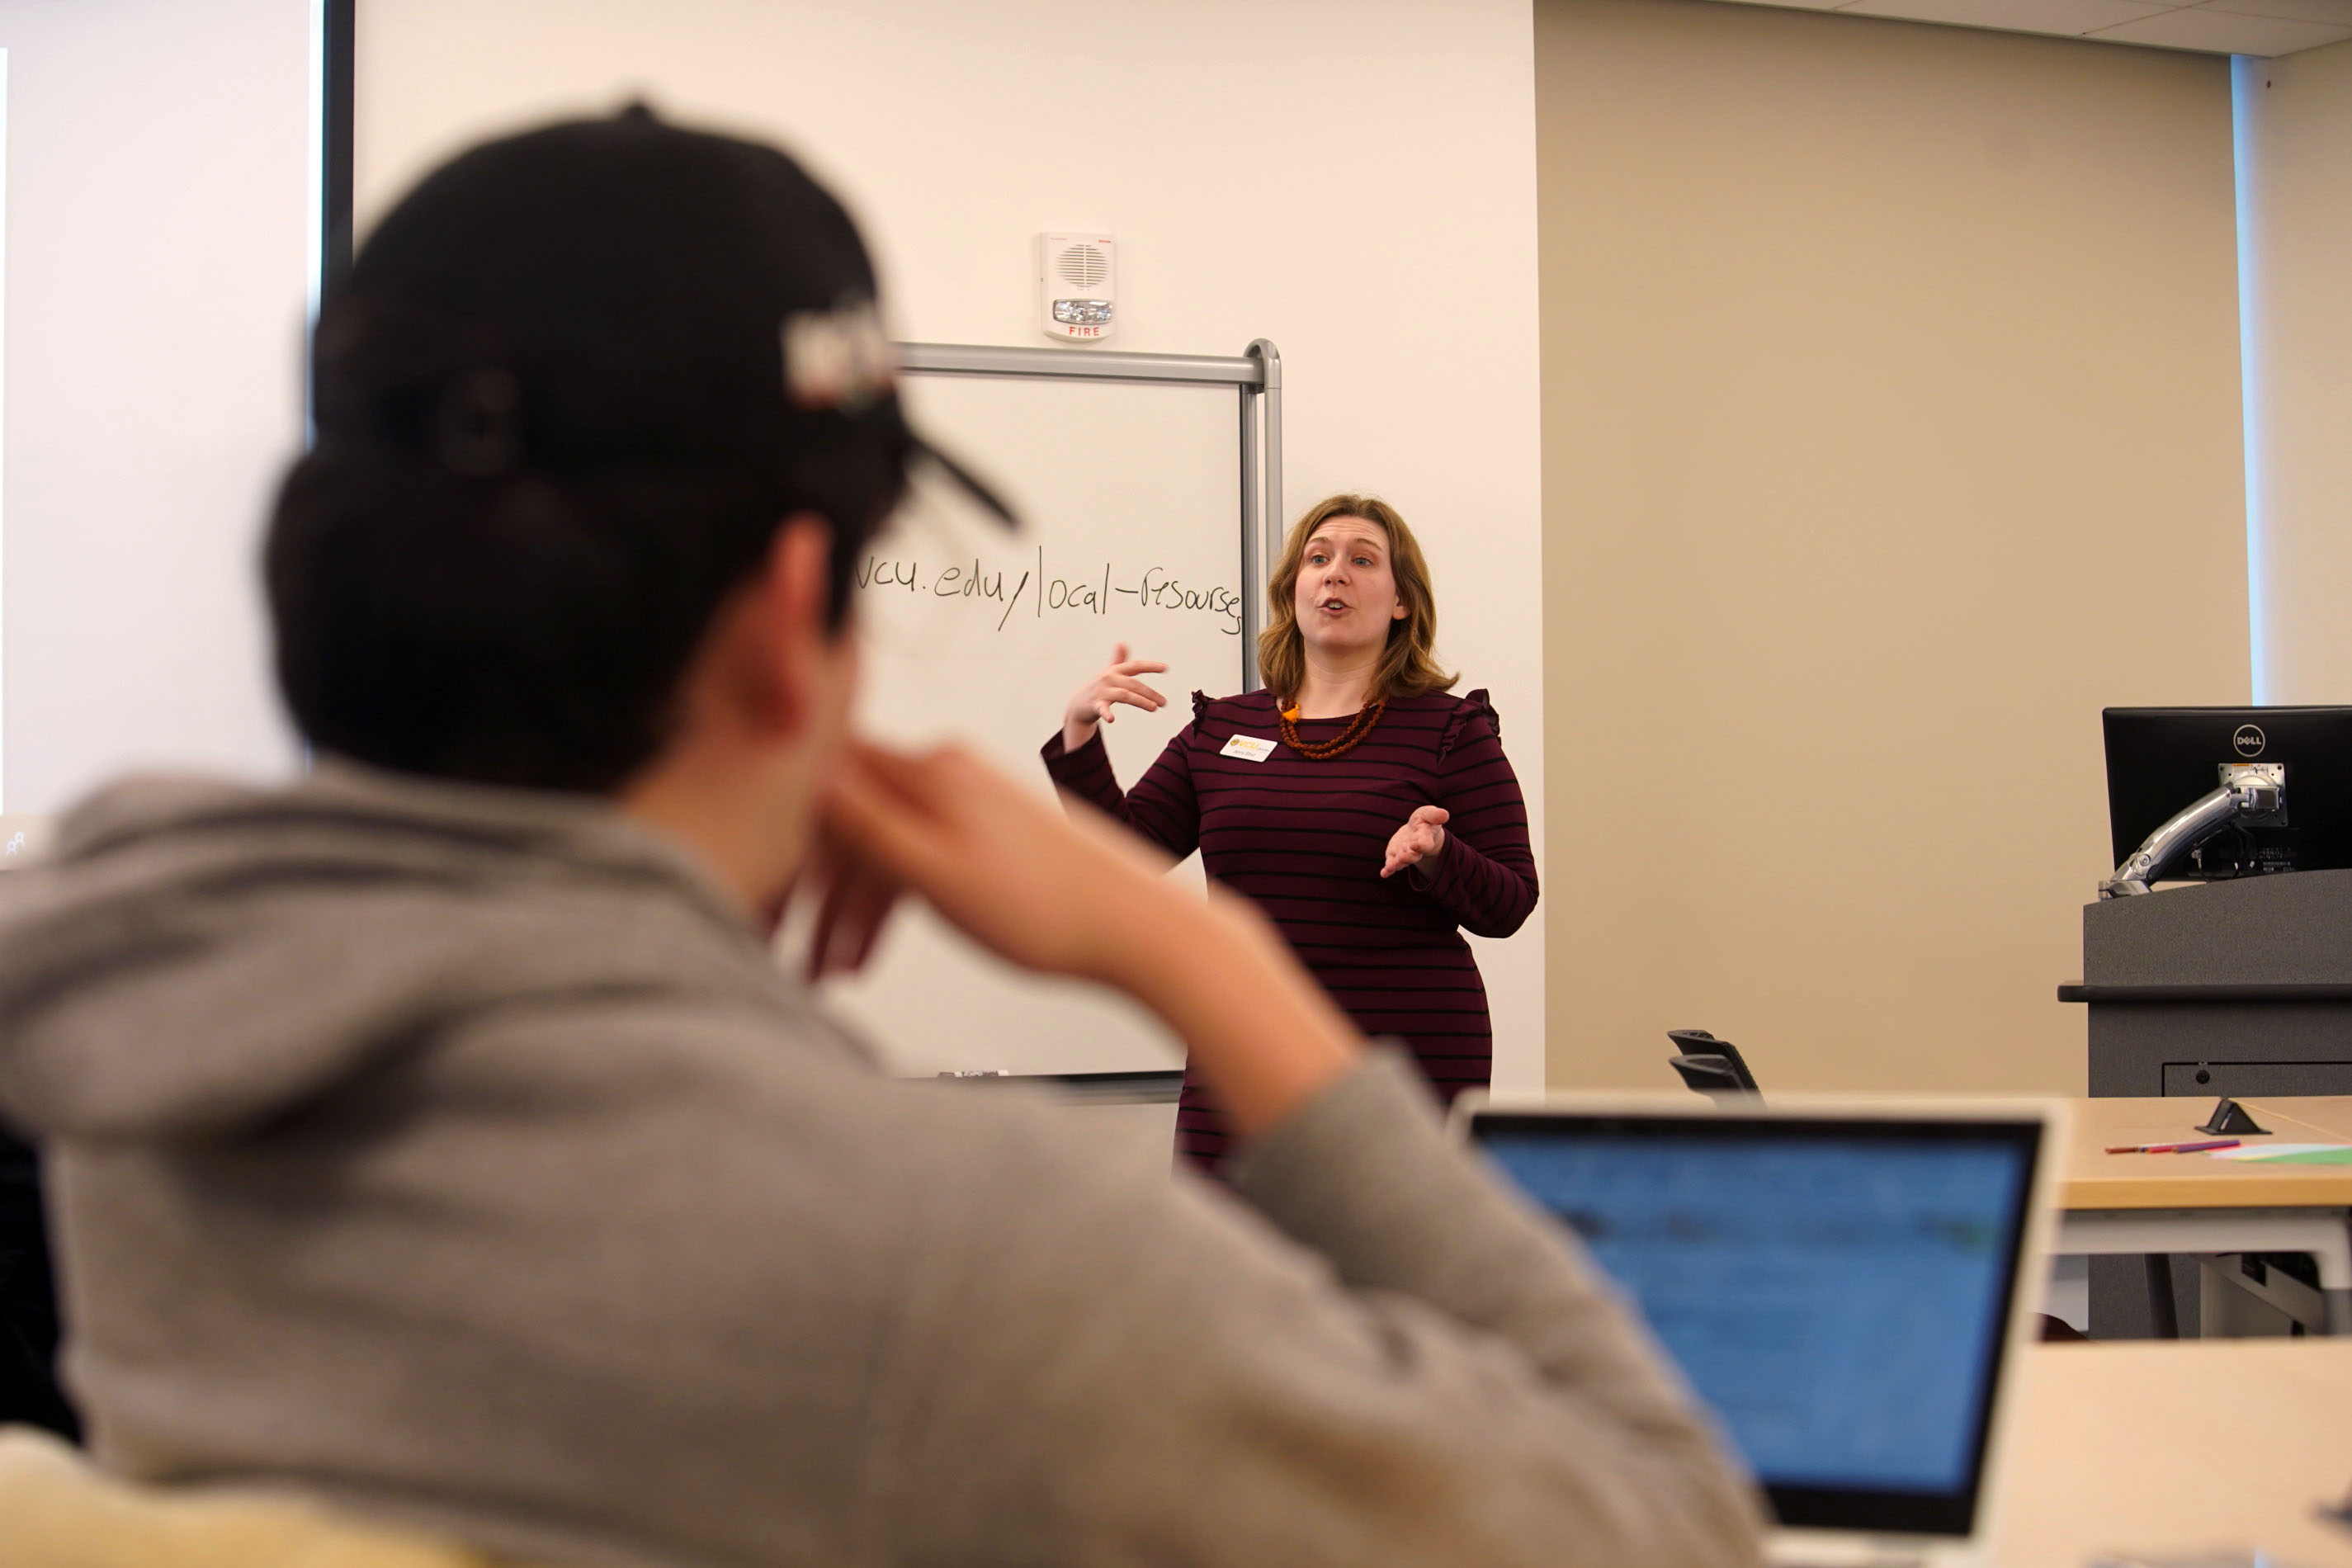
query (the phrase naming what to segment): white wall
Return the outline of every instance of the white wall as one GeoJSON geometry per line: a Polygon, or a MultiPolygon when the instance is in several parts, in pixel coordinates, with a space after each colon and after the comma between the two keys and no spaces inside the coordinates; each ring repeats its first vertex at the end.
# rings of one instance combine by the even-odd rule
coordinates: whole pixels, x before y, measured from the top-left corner
{"type": "MultiPolygon", "coordinates": [[[[1261,335],[1285,356],[1289,510],[1339,489],[1377,490],[1397,503],[1424,541],[1439,586],[1443,657],[1494,695],[1541,836],[1543,711],[1531,26],[1528,0],[1147,0],[1114,5],[1060,1],[869,0],[855,6],[761,0],[359,0],[358,176],[362,225],[430,161],[486,130],[558,111],[606,109],[641,90],[676,117],[706,117],[783,138],[846,195],[878,252],[895,331],[919,341],[1044,344],[1033,323],[1032,237],[1048,229],[1104,230],[1121,240],[1122,349],[1233,354],[1261,335]]],[[[1544,915],[1515,938],[1479,950],[1496,1011],[1498,1082],[1533,1086],[1542,1071],[1544,915]]]]}
{"type": "Polygon", "coordinates": [[[300,350],[307,289],[311,178],[309,0],[0,0],[0,46],[8,51],[5,493],[0,493],[5,689],[0,694],[6,809],[52,812],[105,775],[127,767],[166,763],[260,773],[283,769],[294,753],[269,681],[254,552],[271,483],[301,440],[300,350]]]}
{"type": "Polygon", "coordinates": [[[2254,330],[2251,335],[2259,589],[2263,608],[2261,656],[2268,701],[2289,703],[2352,703],[2352,44],[2342,44],[2279,59],[2239,61],[2236,71],[2250,197],[2247,233],[2254,330]]]}

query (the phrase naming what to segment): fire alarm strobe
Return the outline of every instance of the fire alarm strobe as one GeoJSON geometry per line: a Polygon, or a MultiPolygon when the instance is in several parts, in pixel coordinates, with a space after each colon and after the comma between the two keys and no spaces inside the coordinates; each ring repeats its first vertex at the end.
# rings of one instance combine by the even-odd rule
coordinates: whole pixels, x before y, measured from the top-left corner
{"type": "Polygon", "coordinates": [[[1047,234],[1039,237],[1039,274],[1045,333],[1058,342],[1107,340],[1114,335],[1117,277],[1115,240],[1100,235],[1047,234]]]}

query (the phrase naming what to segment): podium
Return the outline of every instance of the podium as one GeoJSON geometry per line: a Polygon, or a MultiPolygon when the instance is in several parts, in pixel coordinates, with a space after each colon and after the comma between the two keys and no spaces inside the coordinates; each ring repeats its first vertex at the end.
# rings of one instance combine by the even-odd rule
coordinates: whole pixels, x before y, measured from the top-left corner
{"type": "Polygon", "coordinates": [[[2352,869],[2285,874],[2167,888],[2151,894],[2092,902],[2084,910],[2084,980],[2059,989],[2059,1000],[2089,1005],[2088,1093],[2098,1096],[2352,1094],[2352,869]]]}
{"type": "MultiPolygon", "coordinates": [[[[2330,869],[2168,887],[2146,895],[2101,900],[2084,908],[2084,981],[2059,988],[2059,1000],[2088,1005],[2088,1092],[2093,1096],[2183,1096],[2210,1103],[2220,1096],[2352,1095],[2352,871],[2330,869]]],[[[2137,1337],[2157,1328],[2145,1269],[2135,1258],[2093,1258],[2090,1303],[2095,1336],[2137,1337]]],[[[2170,1268],[2181,1331],[2193,1331],[2198,1295],[2193,1263],[2176,1258],[2170,1268]]]]}

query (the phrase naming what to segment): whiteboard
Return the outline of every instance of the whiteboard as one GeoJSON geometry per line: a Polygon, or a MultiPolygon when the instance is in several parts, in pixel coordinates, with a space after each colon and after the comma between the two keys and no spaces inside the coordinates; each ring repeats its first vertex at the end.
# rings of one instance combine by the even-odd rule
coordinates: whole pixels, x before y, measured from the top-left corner
{"type": "MultiPolygon", "coordinates": [[[[1038,753],[1073,693],[1108,661],[1117,642],[1171,668],[1150,681],[1171,700],[1157,714],[1124,707],[1103,733],[1119,780],[1131,785],[1192,716],[1192,690],[1224,697],[1243,688],[1242,466],[1238,392],[1232,386],[908,375],[900,385],[917,427],[987,480],[1024,521],[1014,535],[936,485],[920,486],[896,521],[857,561],[853,600],[865,648],[859,724],[876,739],[909,747],[961,741],[1043,795],[1054,793],[1038,753]]],[[[1134,1005],[1089,986],[1020,974],[978,950],[919,907],[899,910],[865,973],[826,983],[826,1000],[880,1047],[894,1070],[1055,1073],[1163,1069],[1181,1064],[1178,1043],[1134,1005]]],[[[1197,855],[1171,874],[1200,885],[1197,855]]]]}

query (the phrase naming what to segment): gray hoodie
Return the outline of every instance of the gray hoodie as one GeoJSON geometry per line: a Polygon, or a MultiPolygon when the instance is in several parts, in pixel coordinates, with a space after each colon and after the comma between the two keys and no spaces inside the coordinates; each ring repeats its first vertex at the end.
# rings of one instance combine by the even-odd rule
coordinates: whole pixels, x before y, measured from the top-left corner
{"type": "Polygon", "coordinates": [[[68,1373],[103,1464],[138,1479],[285,1488],[515,1554],[578,1564],[935,1563],[1737,1564],[1754,1556],[1753,1503],[1649,1345],[1557,1233],[1446,1144],[1403,1066],[1377,1055],[1254,1149],[1232,1197],[1026,1096],[893,1080],[783,973],[686,856],[594,801],[431,783],[332,765],[289,790],[152,781],[110,790],[70,818],[54,864],[0,879],[0,1112],[46,1141],[67,1286],[68,1373]]]}

